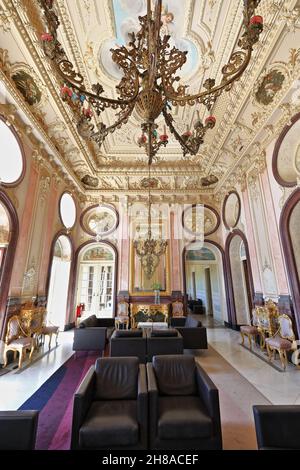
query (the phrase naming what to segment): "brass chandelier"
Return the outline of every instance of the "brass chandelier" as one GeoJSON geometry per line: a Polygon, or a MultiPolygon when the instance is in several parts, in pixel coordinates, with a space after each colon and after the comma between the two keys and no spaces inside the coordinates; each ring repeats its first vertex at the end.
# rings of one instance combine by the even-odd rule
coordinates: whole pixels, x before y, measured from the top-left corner
{"type": "Polygon", "coordinates": [[[144,272],[147,279],[151,279],[156,270],[158,266],[160,261],[160,257],[165,253],[167,245],[167,241],[160,238],[152,238],[151,207],[151,184],[150,167],[149,163],[148,190],[148,230],[147,237],[138,239],[133,242],[133,245],[137,254],[141,261],[142,268],[144,272]]]}
{"type": "Polygon", "coordinates": [[[146,151],[149,166],[160,147],[168,145],[166,126],[180,144],[184,155],[196,155],[207,131],[215,126],[216,118],[210,114],[203,123],[198,117],[192,129],[181,134],[177,131],[171,111],[172,106],[180,106],[202,104],[210,111],[217,98],[225,91],[229,91],[235,81],[241,77],[250,62],[254,44],[259,40],[259,36],[263,29],[263,20],[261,16],[255,16],[255,11],[261,0],[242,0],[244,5],[243,16],[243,32],[238,42],[238,49],[232,53],[227,64],[222,67],[222,79],[218,85],[213,78],[206,79],[203,84],[203,90],[196,94],[187,94],[185,86],[180,84],[180,78],[176,73],[187,61],[187,53],[169,45],[170,36],[161,34],[162,0],[156,0],[154,11],[151,7],[151,0],[147,0],[147,14],[139,19],[141,28],[137,34],[133,33],[129,34],[130,40],[129,45],[111,49],[112,59],[123,72],[123,76],[116,88],[118,98],[114,99],[103,96],[104,90],[100,83],[93,84],[89,90],[83,77],[68,59],[64,50],[58,39],[59,20],[55,10],[55,0],[38,0],[43,11],[47,31],[42,34],[41,38],[46,56],[50,58],[61,81],[61,96],[73,109],[78,131],[82,138],[92,140],[101,146],[106,137],[127,122],[134,109],[140,117],[142,133],[137,144],[146,151]],[[108,108],[116,110],[116,121],[108,127],[102,122],[97,122],[94,115],[98,116],[108,108]],[[164,132],[158,137],[156,119],[162,114],[165,121],[164,132]]]}

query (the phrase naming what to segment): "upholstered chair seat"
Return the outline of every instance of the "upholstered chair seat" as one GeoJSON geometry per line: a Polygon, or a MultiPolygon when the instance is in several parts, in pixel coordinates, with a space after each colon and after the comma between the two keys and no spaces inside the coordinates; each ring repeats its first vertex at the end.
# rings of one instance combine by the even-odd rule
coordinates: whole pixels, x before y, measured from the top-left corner
{"type": "Polygon", "coordinates": [[[274,336],[276,337],[268,338],[266,339],[266,343],[272,348],[288,350],[290,350],[292,346],[292,344],[289,340],[282,338],[279,336],[274,336]]]}
{"type": "Polygon", "coordinates": [[[43,325],[41,331],[42,337],[49,336],[49,350],[51,347],[51,343],[53,334],[54,335],[56,335],[56,345],[57,343],[59,331],[59,327],[54,325],[43,325]]]}
{"type": "Polygon", "coordinates": [[[212,436],[213,422],[200,398],[196,396],[179,396],[169,397],[161,397],[159,401],[158,432],[158,437],[161,439],[196,439],[209,438],[212,436]]]}
{"type": "Polygon", "coordinates": [[[139,428],[137,418],[137,409],[135,400],[115,400],[106,402],[98,401],[94,402],[91,406],[84,423],[79,432],[79,443],[81,448],[89,449],[96,449],[100,442],[103,447],[115,446],[116,442],[121,446],[134,446],[138,444],[139,434],[139,428]]]}
{"type": "Polygon", "coordinates": [[[254,335],[257,334],[257,328],[253,326],[249,325],[244,325],[240,327],[240,331],[245,334],[250,334],[254,335]]]}
{"type": "Polygon", "coordinates": [[[13,340],[10,344],[10,346],[13,347],[21,346],[25,348],[26,347],[30,348],[32,343],[32,341],[30,337],[22,337],[24,338],[20,338],[13,340]]]}

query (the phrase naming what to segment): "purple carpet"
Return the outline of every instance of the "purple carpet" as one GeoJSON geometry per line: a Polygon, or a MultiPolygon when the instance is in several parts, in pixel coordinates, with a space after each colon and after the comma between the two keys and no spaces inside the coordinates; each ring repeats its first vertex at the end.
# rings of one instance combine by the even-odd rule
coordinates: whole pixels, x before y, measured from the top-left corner
{"type": "Polygon", "coordinates": [[[70,449],[73,402],[73,395],[90,367],[95,361],[99,357],[98,353],[91,352],[87,355],[86,353],[78,353],[76,359],[74,355],[54,373],[24,404],[19,408],[25,410],[40,410],[39,417],[36,445],[36,449],[43,450],[66,450],[70,449]]]}

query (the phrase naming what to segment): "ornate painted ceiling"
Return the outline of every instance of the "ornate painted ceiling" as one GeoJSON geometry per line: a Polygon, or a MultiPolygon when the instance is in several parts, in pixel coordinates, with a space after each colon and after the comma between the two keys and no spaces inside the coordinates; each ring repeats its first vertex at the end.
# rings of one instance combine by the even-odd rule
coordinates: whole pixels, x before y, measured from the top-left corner
{"type": "MultiPolygon", "coordinates": [[[[219,98],[211,112],[217,117],[216,127],[208,132],[198,155],[184,158],[178,143],[172,139],[166,148],[159,151],[152,167],[153,185],[152,192],[164,200],[190,196],[193,200],[212,199],[218,201],[237,184],[243,184],[247,171],[264,166],[264,149],[299,107],[299,99],[294,100],[300,77],[300,0],[262,0],[257,12],[263,16],[265,27],[259,43],[255,45],[252,60],[241,80],[219,98]]],[[[132,197],[147,195],[143,182],[147,176],[147,158],[137,144],[137,138],[141,134],[139,117],[134,114],[128,123],[107,138],[100,151],[93,143],[87,143],[78,135],[72,113],[61,99],[58,81],[53,72],[52,65],[44,55],[40,38],[45,29],[37,0],[0,0],[0,85],[0,107],[11,105],[12,113],[17,113],[40,141],[39,153],[67,178],[71,185],[79,191],[95,198],[100,194],[112,199],[120,194],[132,197]]],[[[60,40],[73,64],[85,78],[87,84],[100,82],[105,89],[106,96],[116,97],[115,87],[120,77],[111,60],[109,49],[117,44],[126,44],[128,31],[136,30],[137,17],[145,12],[146,0],[55,0],[60,21],[60,40]]],[[[237,42],[241,29],[243,0],[167,0],[164,4],[164,28],[171,36],[173,42],[179,49],[188,50],[188,60],[181,73],[182,83],[189,86],[190,92],[199,90],[204,80],[209,77],[219,80],[222,67],[227,61],[237,42]]],[[[188,107],[179,109],[173,108],[177,129],[183,131],[194,122],[196,110],[205,117],[205,108],[188,107]]],[[[102,121],[113,123],[115,112],[108,110],[102,121]]]]}

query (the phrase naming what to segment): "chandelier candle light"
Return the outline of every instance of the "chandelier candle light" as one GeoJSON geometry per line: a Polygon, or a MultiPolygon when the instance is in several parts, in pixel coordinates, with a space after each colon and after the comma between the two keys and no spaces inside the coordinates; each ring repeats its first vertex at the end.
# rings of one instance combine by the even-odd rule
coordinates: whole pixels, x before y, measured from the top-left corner
{"type": "Polygon", "coordinates": [[[92,140],[101,146],[106,137],[127,122],[134,109],[140,115],[142,132],[137,144],[146,151],[149,165],[160,148],[168,145],[168,136],[165,124],[162,135],[158,135],[156,120],[161,114],[169,130],[180,144],[184,156],[197,154],[207,131],[215,126],[216,120],[211,114],[202,122],[199,115],[193,126],[193,130],[189,129],[181,135],[176,129],[171,111],[173,106],[181,106],[203,104],[210,114],[212,106],[223,91],[229,91],[235,81],[241,77],[250,62],[254,44],[259,41],[259,36],[263,29],[263,17],[254,14],[261,0],[241,0],[244,5],[243,18],[243,32],[238,42],[239,49],[232,53],[227,64],[222,67],[222,78],[219,84],[215,84],[215,79],[209,78],[204,81],[203,90],[196,94],[187,94],[185,85],[180,84],[180,78],[176,73],[187,62],[187,53],[169,45],[170,36],[161,34],[162,0],[156,0],[154,12],[151,8],[151,0],[147,0],[147,14],[139,19],[141,28],[137,34],[129,33],[130,40],[128,45],[112,49],[112,59],[123,72],[123,76],[116,88],[118,98],[114,99],[103,96],[104,90],[100,83],[93,84],[90,89],[84,82],[83,76],[74,69],[58,39],[59,19],[55,13],[55,0],[38,0],[43,11],[48,31],[41,35],[45,54],[53,63],[62,83],[61,96],[73,109],[77,125],[77,129],[82,138],[92,140]],[[116,110],[116,121],[108,127],[96,118],[108,108],[116,110]]]}

